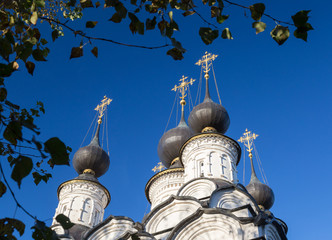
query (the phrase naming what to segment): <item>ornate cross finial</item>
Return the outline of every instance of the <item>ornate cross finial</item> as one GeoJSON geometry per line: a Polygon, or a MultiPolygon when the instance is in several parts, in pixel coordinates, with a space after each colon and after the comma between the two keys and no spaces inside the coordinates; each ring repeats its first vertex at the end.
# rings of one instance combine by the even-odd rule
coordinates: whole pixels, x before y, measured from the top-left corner
{"type": "Polygon", "coordinates": [[[251,160],[252,158],[252,148],[253,140],[254,140],[260,135],[258,135],[254,133],[250,133],[252,132],[247,130],[249,129],[246,129],[245,132],[238,141],[242,143],[244,143],[244,144],[247,149],[245,149],[249,152],[249,156],[251,160]]]}
{"type": "Polygon", "coordinates": [[[107,107],[112,101],[113,100],[109,98],[108,99],[105,95],[101,102],[95,109],[95,110],[99,112],[98,123],[99,124],[101,124],[102,120],[102,118],[107,107]]]}
{"type": "Polygon", "coordinates": [[[152,171],[157,172],[158,171],[159,172],[166,168],[160,161],[158,164],[158,165],[153,168],[152,171]]]}
{"type": "Polygon", "coordinates": [[[181,76],[183,77],[179,80],[180,82],[180,84],[179,85],[175,85],[173,89],[171,90],[176,92],[179,88],[179,90],[181,94],[180,99],[181,97],[181,102],[180,102],[183,107],[186,103],[184,99],[187,95],[186,94],[187,89],[188,91],[188,87],[189,83],[191,86],[195,81],[195,80],[191,78],[190,81],[186,81],[186,79],[189,77],[181,76]]]}
{"type": "Polygon", "coordinates": [[[208,72],[210,71],[210,67],[212,63],[212,61],[213,61],[219,56],[214,54],[213,54],[206,52],[205,51],[205,55],[197,62],[196,61],[196,65],[201,66],[204,70],[205,74],[205,78],[208,78],[209,76],[208,72]]]}

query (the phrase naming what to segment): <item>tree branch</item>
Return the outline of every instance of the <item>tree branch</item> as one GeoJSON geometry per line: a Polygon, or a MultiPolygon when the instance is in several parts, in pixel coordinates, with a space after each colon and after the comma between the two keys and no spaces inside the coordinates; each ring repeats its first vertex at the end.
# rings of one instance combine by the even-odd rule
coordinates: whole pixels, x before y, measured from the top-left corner
{"type": "Polygon", "coordinates": [[[215,25],[211,23],[204,18],[203,17],[203,16],[196,11],[193,6],[192,7],[190,3],[190,7],[202,20],[210,26],[214,26],[213,27],[218,29],[219,28],[215,25]]]}
{"type": "Polygon", "coordinates": [[[155,49],[164,48],[169,46],[171,45],[167,44],[159,46],[152,47],[140,45],[136,45],[123,43],[115,41],[110,39],[95,37],[89,36],[85,34],[81,31],[78,31],[70,27],[64,23],[60,22],[56,20],[51,19],[44,17],[38,17],[41,19],[51,22],[53,22],[66,28],[71,31],[76,35],[82,36],[84,38],[88,39],[89,41],[94,40],[96,40],[108,42],[115,44],[129,47],[133,47],[147,49],[155,49]]]}
{"type": "Polygon", "coordinates": [[[20,204],[16,198],[16,197],[9,184],[7,181],[6,177],[5,177],[1,163],[0,161],[0,170],[6,185],[10,192],[17,206],[18,207],[22,209],[26,214],[35,220],[36,220],[38,219],[31,214],[20,204]]]}
{"type": "MultiPolygon", "coordinates": [[[[263,15],[275,21],[275,22],[287,24],[286,25],[296,26],[294,24],[287,22],[279,20],[275,18],[268,14],[264,13],[263,14],[263,15]]],[[[241,5],[237,3],[232,2],[228,0],[222,0],[225,2],[230,3],[228,4],[236,6],[246,9],[250,9],[249,7],[241,5]]]]}

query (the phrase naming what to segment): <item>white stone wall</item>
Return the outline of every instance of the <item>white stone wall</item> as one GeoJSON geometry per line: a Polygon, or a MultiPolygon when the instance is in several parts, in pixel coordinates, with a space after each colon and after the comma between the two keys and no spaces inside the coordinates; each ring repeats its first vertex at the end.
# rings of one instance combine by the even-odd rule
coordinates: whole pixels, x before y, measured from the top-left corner
{"type": "MultiPolygon", "coordinates": [[[[195,213],[201,206],[199,202],[192,199],[173,199],[173,201],[166,205],[161,208],[156,212],[151,211],[151,215],[145,224],[145,230],[151,234],[155,234],[172,228],[176,226],[180,222],[187,217],[195,213]]],[[[163,240],[167,238],[169,232],[165,232],[157,235],[156,236],[157,239],[161,239],[163,240]]]]}
{"type": "Polygon", "coordinates": [[[237,176],[236,163],[238,156],[238,150],[233,141],[219,134],[203,134],[194,137],[191,141],[186,144],[182,152],[182,160],[185,172],[184,177],[186,182],[199,177],[218,178],[226,180],[233,183],[237,183],[238,181],[237,176]]]}
{"type": "Polygon", "coordinates": [[[55,217],[60,214],[66,215],[73,223],[78,224],[84,225],[88,227],[92,227],[98,224],[103,220],[104,210],[108,202],[108,197],[101,185],[89,181],[77,180],[73,180],[64,184],[60,191],[59,196],[59,203],[54,216],[52,225],[57,224],[55,217]]]}
{"type": "Polygon", "coordinates": [[[174,235],[168,239],[177,240],[219,240],[223,239],[232,240],[244,240],[244,234],[242,226],[239,222],[232,218],[224,215],[218,214],[203,214],[200,218],[188,224],[174,235]]]}
{"type": "Polygon", "coordinates": [[[176,195],[179,189],[183,184],[184,183],[183,172],[181,171],[169,171],[173,169],[165,170],[166,171],[168,171],[164,174],[157,177],[151,184],[150,188],[149,189],[149,196],[151,203],[151,209],[154,209],[153,208],[167,199],[172,195],[176,195]]]}
{"type": "Polygon", "coordinates": [[[212,180],[208,179],[195,179],[194,181],[187,183],[186,184],[177,194],[179,196],[190,196],[199,199],[209,198],[214,190],[216,190],[217,186],[212,180]]]}

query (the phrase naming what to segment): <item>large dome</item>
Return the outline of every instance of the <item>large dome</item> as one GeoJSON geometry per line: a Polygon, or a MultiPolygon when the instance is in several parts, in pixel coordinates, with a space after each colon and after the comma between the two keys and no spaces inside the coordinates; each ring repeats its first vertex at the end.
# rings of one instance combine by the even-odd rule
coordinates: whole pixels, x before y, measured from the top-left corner
{"type": "Polygon", "coordinates": [[[110,160],[108,155],[101,147],[100,148],[98,134],[99,136],[99,125],[97,131],[96,135],[89,145],[81,148],[75,153],[73,160],[73,166],[77,173],[81,174],[86,170],[88,171],[92,170],[95,176],[95,177],[99,177],[106,173],[108,169],[110,164],[110,160]]]}
{"type": "Polygon", "coordinates": [[[179,157],[179,152],[182,146],[193,134],[192,130],[190,128],[186,123],[182,114],[181,120],[177,127],[172,129],[171,129],[165,133],[164,134],[160,140],[158,146],[158,154],[161,161],[165,167],[169,168],[172,164],[173,160],[174,160],[179,157]]]}
{"type": "Polygon", "coordinates": [[[230,124],[230,119],[228,114],[226,110],[223,106],[212,101],[208,95],[202,103],[194,107],[189,116],[188,123],[195,133],[200,133],[205,128],[209,127],[214,129],[218,132],[223,134],[227,131],[230,124]]]}
{"type": "Polygon", "coordinates": [[[255,200],[258,205],[264,207],[263,211],[264,210],[267,209],[267,210],[271,208],[273,206],[275,198],[272,189],[268,186],[267,185],[260,182],[256,175],[252,175],[250,182],[246,187],[246,188],[248,192],[255,200]]]}

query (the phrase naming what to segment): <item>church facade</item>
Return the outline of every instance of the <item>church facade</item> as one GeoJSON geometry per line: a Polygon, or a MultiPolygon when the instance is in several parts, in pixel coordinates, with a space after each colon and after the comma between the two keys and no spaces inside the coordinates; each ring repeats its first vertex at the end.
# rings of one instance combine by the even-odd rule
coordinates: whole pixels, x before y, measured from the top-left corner
{"type": "Polygon", "coordinates": [[[110,160],[107,154],[99,145],[99,129],[104,109],[111,100],[105,98],[99,106],[100,114],[96,135],[89,145],[78,150],[75,154],[73,161],[73,165],[79,176],[60,185],[58,189],[59,203],[55,213],[52,228],[58,235],[60,239],[109,240],[121,239],[164,240],[286,240],[287,225],[270,211],[274,201],[274,195],[272,189],[260,182],[256,175],[252,159],[251,144],[256,135],[248,131],[241,137],[240,141],[245,143],[251,162],[252,173],[250,182],[246,187],[239,183],[237,175],[237,169],[241,156],[241,149],[238,142],[229,137],[225,134],[230,124],[230,120],[226,109],[220,104],[213,102],[209,93],[209,72],[212,61],[218,56],[206,53],[197,64],[202,66],[205,73],[206,86],[204,101],[193,108],[189,116],[187,125],[184,115],[186,90],[193,80],[188,81],[183,77],[179,85],[173,88],[181,93],[182,116],[178,126],[166,132],[159,141],[158,150],[159,157],[165,169],[158,172],[147,182],[145,189],[146,196],[151,205],[151,211],[138,223],[127,217],[110,216],[104,219],[104,210],[110,201],[110,192],[98,181],[99,177],[107,172],[110,160]],[[68,229],[63,228],[55,218],[60,214],[67,216],[74,225],[68,229]]]}

